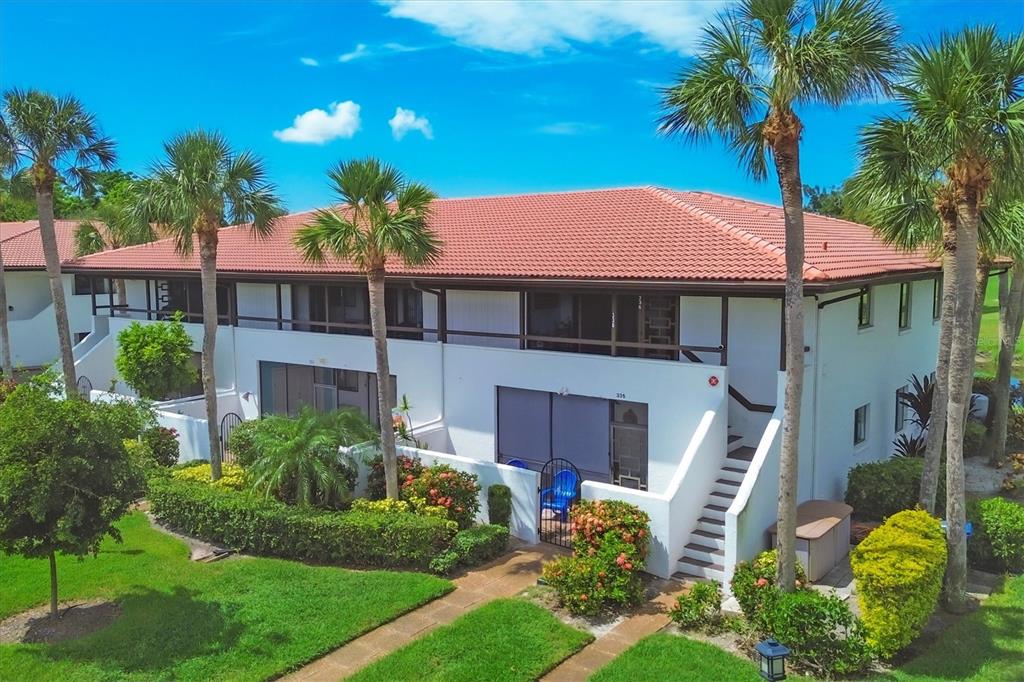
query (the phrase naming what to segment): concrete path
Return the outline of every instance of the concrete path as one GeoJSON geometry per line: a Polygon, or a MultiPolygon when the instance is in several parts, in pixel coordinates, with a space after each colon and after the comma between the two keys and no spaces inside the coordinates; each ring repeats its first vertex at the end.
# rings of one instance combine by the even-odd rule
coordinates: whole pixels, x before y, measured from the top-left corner
{"type": "Polygon", "coordinates": [[[671,622],[667,611],[675,604],[677,596],[689,589],[684,583],[673,580],[659,580],[654,585],[659,592],[634,614],[563,662],[542,679],[546,682],[574,682],[587,679],[591,675],[641,639],[659,631],[671,622]]]}
{"type": "Polygon", "coordinates": [[[559,550],[550,545],[535,545],[516,548],[493,562],[467,572],[452,580],[457,587],[452,592],[363,635],[283,678],[289,682],[338,681],[439,627],[492,600],[512,596],[537,582],[543,564],[558,554],[559,550]]]}

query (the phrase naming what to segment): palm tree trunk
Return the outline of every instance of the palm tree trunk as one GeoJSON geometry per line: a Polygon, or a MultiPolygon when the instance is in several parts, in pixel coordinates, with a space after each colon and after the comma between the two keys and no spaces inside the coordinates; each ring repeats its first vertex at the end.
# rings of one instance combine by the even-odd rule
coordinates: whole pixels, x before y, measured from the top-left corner
{"type": "Polygon", "coordinates": [[[36,189],[41,238],[55,316],[66,394],[69,398],[78,397],[76,373],[72,351],[72,345],[62,278],[60,259],[55,234],[52,186],[44,187],[36,189]]]}
{"type": "Polygon", "coordinates": [[[947,608],[954,612],[961,612],[967,607],[966,592],[966,555],[963,444],[971,391],[976,349],[974,315],[974,306],[977,282],[969,273],[976,271],[978,260],[978,229],[979,219],[976,202],[965,202],[958,203],[957,251],[956,256],[958,274],[956,292],[957,303],[953,327],[949,371],[946,444],[947,496],[946,507],[948,560],[945,581],[945,600],[947,608]]]}
{"type": "Polygon", "coordinates": [[[14,375],[9,331],[8,314],[9,313],[7,299],[5,273],[3,260],[2,249],[0,249],[0,346],[2,346],[2,368],[4,376],[9,379],[12,379],[14,375]]]}
{"type": "Polygon", "coordinates": [[[368,283],[371,327],[376,358],[377,391],[378,395],[378,413],[380,424],[381,447],[385,476],[386,494],[388,498],[398,499],[397,456],[392,415],[389,360],[388,356],[385,305],[385,271],[381,268],[372,270],[368,274],[368,283]]]}
{"type": "Polygon", "coordinates": [[[1014,355],[1021,330],[1024,308],[1024,262],[1018,261],[1013,265],[1011,281],[1007,290],[1001,290],[999,328],[999,350],[996,375],[989,407],[991,423],[983,445],[983,452],[987,454],[990,465],[996,466],[1004,459],[1005,453],[1009,412],[1009,401],[1010,385],[1014,355]]]}
{"type": "Polygon", "coordinates": [[[50,584],[50,617],[55,620],[58,616],[58,596],[57,573],[57,569],[55,556],[55,552],[51,550],[49,554],[50,584]]]}
{"type": "Polygon", "coordinates": [[[946,414],[947,410],[949,362],[956,305],[956,287],[958,280],[956,253],[956,215],[943,215],[943,254],[942,258],[943,286],[940,316],[940,328],[934,390],[929,428],[926,437],[926,448],[923,465],[920,492],[920,503],[925,510],[934,515],[936,510],[937,488],[946,428],[946,414]]]}
{"type": "Polygon", "coordinates": [[[124,279],[115,279],[114,284],[117,294],[118,306],[120,315],[128,315],[125,311],[127,307],[127,298],[126,283],[124,279]]]}
{"type": "Polygon", "coordinates": [[[804,233],[802,184],[800,175],[798,138],[773,149],[776,168],[782,196],[786,232],[785,243],[786,279],[784,304],[786,345],[785,351],[786,367],[783,432],[781,441],[778,510],[778,545],[777,584],[784,591],[793,591],[795,587],[796,537],[800,420],[804,373],[804,306],[803,293],[804,233]]]}
{"type": "Polygon", "coordinates": [[[218,237],[215,226],[200,234],[201,283],[203,306],[202,316],[203,322],[203,338],[201,364],[203,390],[207,417],[212,481],[221,478],[221,459],[215,371],[215,348],[218,325],[217,292],[217,273],[216,269],[218,237]]]}

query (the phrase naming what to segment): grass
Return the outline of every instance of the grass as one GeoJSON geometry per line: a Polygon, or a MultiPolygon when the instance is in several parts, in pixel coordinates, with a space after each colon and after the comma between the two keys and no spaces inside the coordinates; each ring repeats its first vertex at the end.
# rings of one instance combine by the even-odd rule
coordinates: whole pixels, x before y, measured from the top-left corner
{"type": "Polygon", "coordinates": [[[972,682],[1017,682],[1024,679],[1024,576],[1018,576],[1007,580],[1002,591],[993,595],[976,611],[960,620],[944,631],[938,640],[924,653],[884,678],[896,682],[936,682],[952,680],[962,680],[972,682]]]}
{"type": "MultiPolygon", "coordinates": [[[[976,367],[976,374],[986,376],[994,376],[998,357],[999,333],[998,278],[990,278],[987,286],[979,337],[976,367]]],[[[1014,358],[1012,377],[1024,377],[1024,334],[1019,341],[1014,358]]]]}
{"type": "Polygon", "coordinates": [[[590,635],[567,626],[545,609],[520,599],[505,599],[495,601],[476,609],[367,667],[349,680],[355,682],[407,680],[457,682],[476,682],[480,680],[499,680],[506,682],[536,679],[593,639],[590,635]]]}
{"type": "Polygon", "coordinates": [[[711,682],[721,680],[733,682],[758,682],[761,678],[754,664],[729,653],[713,645],[670,634],[654,634],[641,640],[596,673],[589,679],[594,682],[638,682],[642,680],[658,680],[662,682],[711,682]]]}
{"type": "MultiPolygon", "coordinates": [[[[452,583],[426,574],[379,571],[358,572],[273,559],[241,558],[209,564],[191,563],[185,544],[151,528],[143,514],[131,514],[119,523],[125,543],[104,542],[98,557],[81,560],[60,558],[58,579],[61,600],[102,598],[119,602],[123,615],[111,626],[83,639],[55,645],[0,645],[0,679],[55,680],[260,680],[272,677],[322,655],[365,632],[449,591],[452,583]]],[[[0,555],[0,619],[46,602],[49,594],[48,562],[0,555]]]]}

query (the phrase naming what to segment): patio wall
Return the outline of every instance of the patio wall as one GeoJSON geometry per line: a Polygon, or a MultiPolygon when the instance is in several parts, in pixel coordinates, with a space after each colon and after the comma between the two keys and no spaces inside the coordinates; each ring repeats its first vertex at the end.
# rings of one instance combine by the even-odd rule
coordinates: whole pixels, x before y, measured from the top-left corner
{"type": "MultiPolygon", "coordinates": [[[[210,453],[210,447],[206,419],[200,419],[183,414],[156,409],[155,414],[158,425],[176,430],[179,444],[179,462],[183,462],[198,459],[209,459],[210,453]]],[[[138,401],[138,398],[121,394],[97,390],[92,390],[90,394],[90,402],[114,402],[120,400],[138,401]]]]}

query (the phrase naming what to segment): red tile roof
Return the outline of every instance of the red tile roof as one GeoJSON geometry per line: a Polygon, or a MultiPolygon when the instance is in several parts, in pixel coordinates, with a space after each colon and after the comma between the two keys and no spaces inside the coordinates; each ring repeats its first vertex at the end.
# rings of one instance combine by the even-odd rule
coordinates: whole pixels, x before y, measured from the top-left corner
{"type": "MultiPolygon", "coordinates": [[[[388,273],[405,276],[457,278],[531,278],[749,282],[784,282],[784,230],[782,212],[778,207],[702,192],[682,192],[646,187],[460,199],[440,199],[435,202],[429,224],[444,244],[441,258],[433,266],[409,269],[398,262],[388,263],[388,273]]],[[[867,226],[805,213],[806,235],[805,281],[822,282],[935,268],[938,264],[925,253],[903,253],[883,244],[867,226]]],[[[258,275],[357,274],[349,263],[332,261],[322,265],[305,264],[291,243],[296,230],[311,219],[312,211],[282,217],[272,237],[258,241],[244,225],[223,229],[218,247],[218,268],[221,272],[258,275]]],[[[186,259],[177,254],[170,239],[92,255],[73,262],[72,269],[111,272],[156,272],[197,271],[198,250],[186,259]]]]}
{"type": "MultiPolygon", "coordinates": [[[[5,268],[14,269],[45,269],[45,262],[38,220],[19,222],[0,222],[0,243],[5,268]]],[[[67,263],[73,260],[75,255],[74,233],[81,220],[56,220],[54,226],[61,263],[67,263]]]]}

